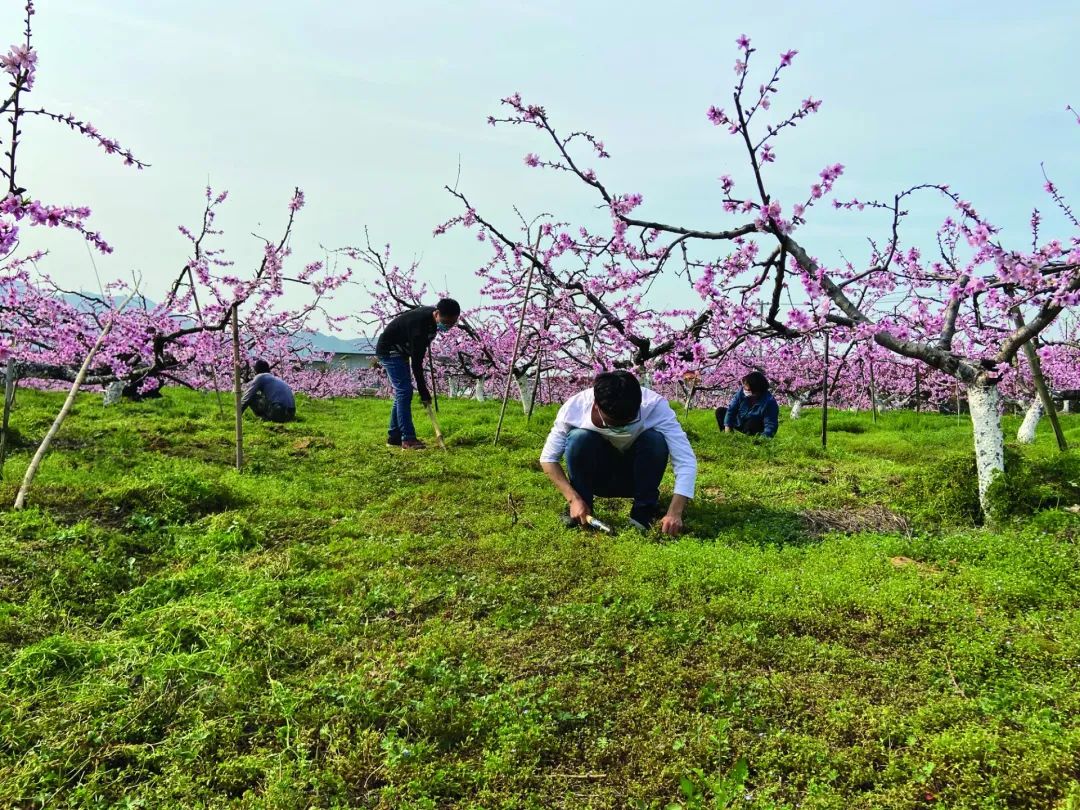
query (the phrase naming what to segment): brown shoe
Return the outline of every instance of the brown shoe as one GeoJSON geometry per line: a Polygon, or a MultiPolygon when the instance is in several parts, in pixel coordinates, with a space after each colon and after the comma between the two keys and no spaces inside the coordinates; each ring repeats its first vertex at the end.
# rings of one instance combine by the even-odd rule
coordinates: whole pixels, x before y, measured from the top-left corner
{"type": "Polygon", "coordinates": [[[427,448],[427,445],[422,441],[418,439],[413,440],[404,440],[400,443],[403,450],[422,450],[427,448]]]}

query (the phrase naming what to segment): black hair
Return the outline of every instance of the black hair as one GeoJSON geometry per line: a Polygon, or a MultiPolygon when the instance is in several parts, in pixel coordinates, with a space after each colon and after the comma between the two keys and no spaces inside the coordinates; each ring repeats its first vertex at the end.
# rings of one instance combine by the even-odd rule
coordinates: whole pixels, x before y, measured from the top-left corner
{"type": "Polygon", "coordinates": [[[459,304],[456,300],[449,298],[445,298],[438,301],[436,308],[442,318],[452,320],[456,320],[460,315],[461,309],[459,304]]]}
{"type": "Polygon", "coordinates": [[[747,385],[755,396],[760,396],[769,391],[769,382],[763,373],[759,371],[752,371],[744,376],[741,381],[743,384],[747,385]]]}
{"type": "Polygon", "coordinates": [[[266,361],[262,359],[257,359],[254,364],[254,370],[256,374],[266,373],[270,373],[270,365],[266,361]]]}
{"type": "Polygon", "coordinates": [[[636,377],[627,370],[600,373],[594,380],[593,387],[595,403],[604,414],[618,421],[630,421],[638,415],[642,399],[641,387],[636,377]]]}

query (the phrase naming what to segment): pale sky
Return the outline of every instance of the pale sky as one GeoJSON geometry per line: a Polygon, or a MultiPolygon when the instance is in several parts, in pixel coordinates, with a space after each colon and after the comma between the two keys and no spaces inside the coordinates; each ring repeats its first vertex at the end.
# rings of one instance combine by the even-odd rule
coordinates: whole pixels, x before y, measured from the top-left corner
{"type": "MultiPolygon", "coordinates": [[[[460,210],[442,187],[461,171],[460,186],[484,215],[511,229],[515,204],[527,212],[553,211],[572,221],[590,217],[596,199],[569,177],[527,168],[523,156],[547,148],[535,131],[486,125],[500,98],[516,91],[545,106],[558,126],[591,131],[603,139],[613,158],[591,163],[613,191],[645,194],[641,215],[711,229],[736,224],[720,210],[719,175],[743,176],[738,143],[704,117],[710,104],[730,105],[736,36],[746,32],[757,48],[755,84],[783,50],[798,49],[773,110],[779,115],[810,94],[825,101],[819,115],[778,141],[772,188],[780,199],[802,198],[822,166],[839,161],[848,168],[835,197],[884,197],[917,182],[947,182],[1021,247],[1029,241],[1026,225],[1033,205],[1044,211],[1046,233],[1070,234],[1042,191],[1041,160],[1058,185],[1080,205],[1080,130],[1065,105],[1080,107],[1079,3],[1073,2],[772,2],[525,2],[521,0],[236,2],[225,0],[38,0],[34,34],[40,65],[33,103],[86,117],[153,166],[137,173],[61,127],[38,120],[26,123],[19,181],[46,202],[87,204],[95,211],[91,222],[117,250],[97,263],[103,278],[126,276],[137,267],[152,298],[185,263],[187,246],[175,226],[198,221],[206,182],[231,193],[219,221],[240,268],[252,267],[261,249],[249,233],[278,234],[295,184],[307,193],[293,242],[297,264],[321,258],[319,247],[360,243],[366,225],[376,243],[390,242],[401,263],[422,256],[423,277],[471,306],[477,303],[475,272],[488,253],[465,231],[434,238],[431,229],[460,210]]],[[[822,208],[800,235],[812,252],[826,260],[859,255],[876,219],[822,208]]],[[[43,268],[71,287],[96,288],[86,250],[75,235],[37,230],[24,235],[23,246],[51,249],[43,268]]],[[[10,42],[19,40],[21,0],[5,0],[0,20],[10,42]]],[[[657,288],[658,304],[688,307],[697,304],[675,281],[657,288]]],[[[346,314],[362,306],[362,292],[352,286],[341,293],[333,309],[346,314]]],[[[946,209],[929,205],[916,223],[929,237],[946,209]]]]}

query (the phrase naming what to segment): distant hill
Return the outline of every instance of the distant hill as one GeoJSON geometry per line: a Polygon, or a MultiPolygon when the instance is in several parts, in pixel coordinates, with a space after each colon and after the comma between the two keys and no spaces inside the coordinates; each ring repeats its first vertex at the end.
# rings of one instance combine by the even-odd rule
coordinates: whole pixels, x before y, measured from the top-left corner
{"type": "MultiPolygon", "coordinates": [[[[310,342],[314,350],[321,352],[374,354],[374,341],[365,337],[346,338],[317,332],[303,331],[296,334],[296,343],[305,343],[310,342]]],[[[90,303],[76,294],[70,293],[64,293],[59,296],[68,303],[78,308],[90,309],[90,303]]],[[[147,305],[151,307],[155,305],[154,301],[147,299],[147,305]]],[[[93,293],[85,293],[96,298],[101,296],[93,293]]],[[[113,297],[113,303],[117,303],[120,299],[113,297]]]]}
{"type": "Polygon", "coordinates": [[[300,332],[296,337],[298,341],[309,340],[316,350],[328,352],[374,354],[375,344],[371,339],[365,337],[349,338],[344,338],[317,332],[300,332]]]}

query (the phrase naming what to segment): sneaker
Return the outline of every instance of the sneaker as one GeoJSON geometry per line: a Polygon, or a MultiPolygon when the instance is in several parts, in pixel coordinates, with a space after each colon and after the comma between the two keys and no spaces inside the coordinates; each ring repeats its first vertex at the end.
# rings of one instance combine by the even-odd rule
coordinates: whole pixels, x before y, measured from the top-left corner
{"type": "Polygon", "coordinates": [[[427,448],[427,446],[423,441],[418,439],[410,440],[405,440],[403,439],[400,446],[404,450],[422,450],[427,448]]]}
{"type": "Polygon", "coordinates": [[[400,447],[402,444],[402,440],[399,438],[395,439],[389,436],[386,443],[388,447],[389,446],[400,447]]]}
{"type": "Polygon", "coordinates": [[[635,507],[631,509],[629,520],[630,525],[642,532],[648,532],[662,516],[662,513],[658,506],[653,506],[641,508],[635,507]]]}

